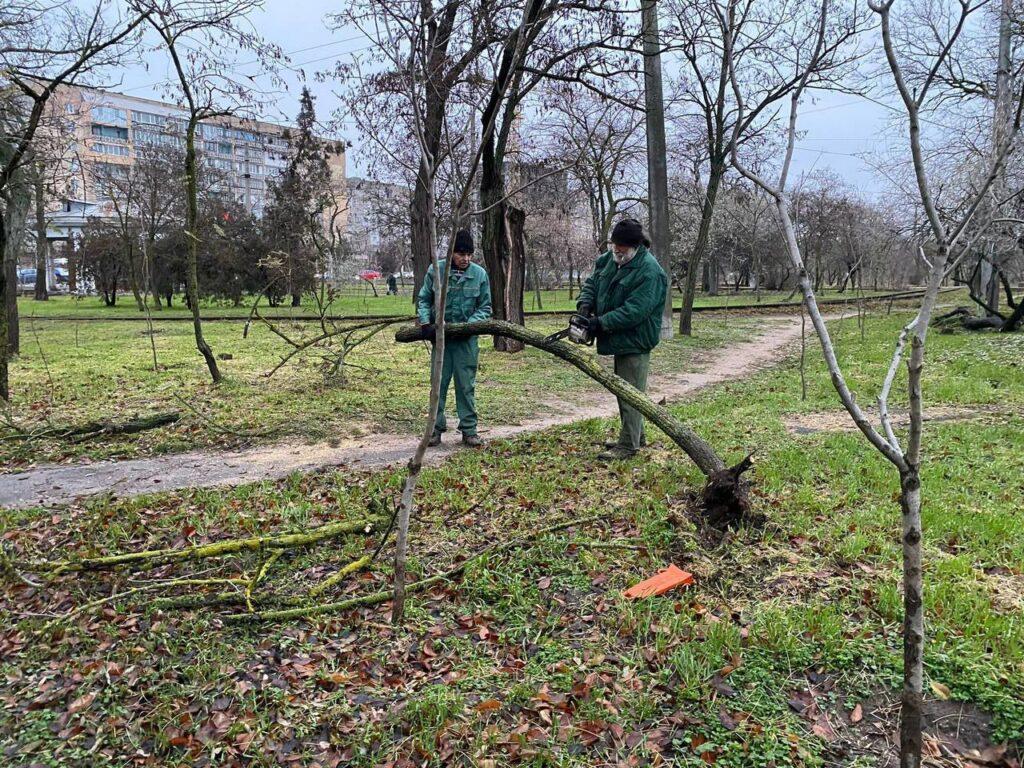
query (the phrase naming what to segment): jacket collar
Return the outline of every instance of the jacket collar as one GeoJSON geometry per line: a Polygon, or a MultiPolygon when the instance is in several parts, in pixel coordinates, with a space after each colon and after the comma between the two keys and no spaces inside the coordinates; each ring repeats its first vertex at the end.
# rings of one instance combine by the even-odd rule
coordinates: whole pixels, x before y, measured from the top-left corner
{"type": "Polygon", "coordinates": [[[608,252],[610,258],[610,266],[617,272],[623,270],[636,268],[650,253],[646,246],[640,244],[634,257],[628,262],[620,267],[615,261],[613,252],[610,248],[608,252]]]}

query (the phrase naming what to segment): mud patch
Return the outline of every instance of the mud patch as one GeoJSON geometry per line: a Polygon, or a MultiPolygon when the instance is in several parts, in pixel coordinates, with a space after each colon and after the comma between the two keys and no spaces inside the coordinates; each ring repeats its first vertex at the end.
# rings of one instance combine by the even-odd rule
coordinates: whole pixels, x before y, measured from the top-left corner
{"type": "MultiPolygon", "coordinates": [[[[785,427],[791,434],[800,435],[815,434],[821,432],[854,432],[858,429],[845,409],[834,411],[786,415],[782,420],[785,427]]],[[[1024,416],[1024,410],[995,405],[978,405],[974,406],[937,406],[925,410],[925,421],[934,423],[954,421],[967,421],[1009,416],[1024,416]]],[[[893,428],[905,428],[909,423],[909,413],[904,410],[891,410],[893,428]]],[[[870,423],[877,424],[879,420],[877,409],[864,409],[870,423]]]]}

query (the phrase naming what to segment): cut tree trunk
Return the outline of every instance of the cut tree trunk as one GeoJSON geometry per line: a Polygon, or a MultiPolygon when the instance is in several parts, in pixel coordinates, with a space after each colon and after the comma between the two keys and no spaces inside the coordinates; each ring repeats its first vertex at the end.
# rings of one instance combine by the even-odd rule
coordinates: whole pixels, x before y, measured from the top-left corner
{"type": "MultiPolygon", "coordinates": [[[[725,468],[725,464],[712,447],[690,428],[678,420],[664,407],[655,403],[645,394],[618,376],[602,367],[594,355],[579,346],[563,340],[549,341],[544,335],[519,325],[497,320],[446,325],[446,336],[451,339],[461,339],[479,335],[508,336],[525,345],[529,345],[545,351],[571,364],[633,407],[658,427],[691,458],[697,467],[708,477],[725,468]]],[[[395,337],[397,342],[406,343],[422,340],[418,328],[408,327],[398,331],[395,337]]]]}

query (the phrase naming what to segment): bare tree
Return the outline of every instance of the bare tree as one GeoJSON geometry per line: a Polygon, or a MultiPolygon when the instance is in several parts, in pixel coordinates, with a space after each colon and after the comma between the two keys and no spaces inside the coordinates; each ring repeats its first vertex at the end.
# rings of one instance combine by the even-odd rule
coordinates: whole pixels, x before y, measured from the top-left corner
{"type": "Polygon", "coordinates": [[[48,103],[55,92],[119,61],[134,42],[135,35],[144,18],[143,14],[116,15],[104,2],[97,2],[89,12],[69,4],[55,4],[30,0],[15,0],[0,7],[0,127],[0,249],[4,262],[0,275],[0,294],[6,310],[0,314],[0,399],[9,399],[8,364],[9,351],[8,332],[17,319],[17,308],[14,300],[13,259],[27,215],[31,192],[26,173],[33,159],[33,142],[46,117],[48,103]]]}
{"type": "Polygon", "coordinates": [[[436,246],[436,194],[427,182],[441,174],[447,155],[465,138],[446,133],[446,117],[457,109],[472,65],[490,45],[501,39],[507,30],[500,22],[509,0],[470,2],[463,0],[424,0],[396,5],[384,0],[352,0],[345,11],[330,18],[338,28],[355,25],[376,42],[384,42],[396,25],[412,23],[410,13],[425,20],[420,55],[424,63],[424,76],[415,111],[420,117],[424,133],[422,146],[415,135],[415,116],[408,104],[409,93],[402,75],[408,62],[393,62],[388,46],[376,45],[370,51],[365,74],[359,60],[341,65],[334,75],[357,84],[350,89],[345,118],[355,120],[361,132],[372,140],[366,151],[383,158],[393,174],[395,164],[404,171],[402,180],[413,190],[407,214],[414,276],[413,302],[434,255],[430,249],[436,246]],[[372,111],[364,108],[368,101],[376,106],[372,111]]]}
{"type": "MultiPolygon", "coordinates": [[[[929,47],[900,46],[893,36],[891,13],[895,0],[870,4],[880,20],[882,43],[895,88],[905,108],[910,151],[922,206],[928,221],[928,257],[922,244],[919,253],[928,266],[926,290],[916,317],[901,330],[890,365],[878,395],[879,427],[873,426],[850,390],[817,303],[814,289],[798,243],[787,186],[797,130],[799,100],[810,85],[814,62],[829,47],[828,19],[833,10],[829,0],[821,0],[812,46],[804,47],[804,64],[794,69],[796,84],[791,92],[786,150],[777,181],[771,181],[747,168],[737,154],[742,138],[741,121],[734,128],[732,161],[737,170],[772,196],[793,266],[797,270],[802,294],[835,388],[845,409],[870,445],[891,462],[899,474],[902,527],[904,613],[903,636],[903,681],[900,736],[901,765],[905,768],[917,768],[921,765],[924,637],[921,507],[921,466],[923,427],[922,377],[928,326],[941,284],[971,246],[970,242],[955,251],[999,173],[1019,130],[1024,94],[1015,95],[1014,118],[996,148],[976,168],[975,187],[960,204],[955,218],[947,218],[937,209],[921,139],[921,110],[931,99],[942,97],[934,92],[937,78],[970,17],[979,7],[964,0],[949,23],[932,21],[931,30],[944,32],[931,38],[929,47]],[[910,423],[905,445],[897,438],[889,412],[889,397],[908,343],[910,347],[907,365],[910,423]]],[[[725,38],[730,80],[741,118],[745,108],[739,72],[744,62],[731,54],[732,38],[725,38]]]]}
{"type": "MultiPolygon", "coordinates": [[[[759,3],[754,0],[715,0],[706,3],[693,0],[673,0],[668,4],[674,16],[674,31],[668,43],[682,58],[688,78],[679,99],[690,110],[696,110],[707,164],[706,177],[701,185],[701,216],[696,238],[688,258],[679,328],[681,334],[692,334],[692,310],[698,274],[707,252],[717,197],[737,140],[747,143],[761,136],[774,116],[774,108],[798,86],[799,79],[776,76],[780,67],[785,67],[794,51],[806,50],[806,28],[797,21],[807,14],[804,0],[783,0],[773,3],[759,3]],[[741,114],[729,80],[729,56],[737,61],[737,86],[745,105],[741,114]]],[[[835,27],[807,79],[812,86],[834,78],[844,65],[842,44],[855,32],[854,17],[836,14],[830,21],[835,27]]]]}
{"type": "Polygon", "coordinates": [[[204,358],[214,383],[219,383],[222,377],[214,354],[203,334],[198,288],[199,214],[199,164],[197,158],[196,133],[201,122],[212,118],[233,116],[254,103],[251,86],[234,78],[222,57],[226,50],[245,50],[256,53],[259,62],[264,63],[281,54],[242,26],[248,13],[261,6],[261,0],[132,0],[146,17],[169,56],[178,81],[180,99],[188,113],[184,134],[185,222],[187,242],[186,295],[193,319],[194,334],[197,348],[204,358]]]}
{"type": "Polygon", "coordinates": [[[640,96],[635,88],[627,90],[623,85],[609,90],[615,98],[605,98],[591,91],[567,85],[560,84],[549,90],[551,96],[547,103],[557,127],[557,148],[561,161],[570,162],[570,175],[575,191],[585,197],[591,215],[593,248],[598,251],[607,247],[609,234],[616,217],[625,210],[641,203],[644,192],[641,179],[644,148],[640,141],[640,123],[635,117],[635,112],[622,103],[635,102],[640,96]]]}

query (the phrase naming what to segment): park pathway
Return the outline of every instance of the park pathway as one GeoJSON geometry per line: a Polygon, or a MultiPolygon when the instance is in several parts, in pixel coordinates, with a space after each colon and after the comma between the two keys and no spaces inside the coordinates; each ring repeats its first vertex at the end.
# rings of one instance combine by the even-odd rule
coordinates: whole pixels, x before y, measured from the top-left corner
{"type": "MultiPolygon", "coordinates": [[[[293,472],[306,472],[326,467],[379,468],[404,462],[413,454],[418,437],[395,434],[373,434],[364,437],[330,443],[291,442],[256,446],[234,451],[197,451],[149,458],[70,465],[43,465],[21,473],[0,474],[0,508],[21,508],[67,504],[79,498],[104,494],[125,497],[181,488],[228,486],[283,477],[293,472]]],[[[706,387],[747,376],[778,361],[800,334],[800,316],[764,316],[760,333],[750,340],[710,352],[700,372],[652,377],[648,390],[653,399],[675,401],[706,387]]],[[[547,402],[552,412],[517,425],[497,426],[480,432],[485,440],[504,438],[582,420],[616,415],[615,397],[605,391],[587,396],[586,403],[547,402]]],[[[447,433],[445,445],[428,453],[427,464],[436,464],[460,447],[457,433],[447,433]]]]}

